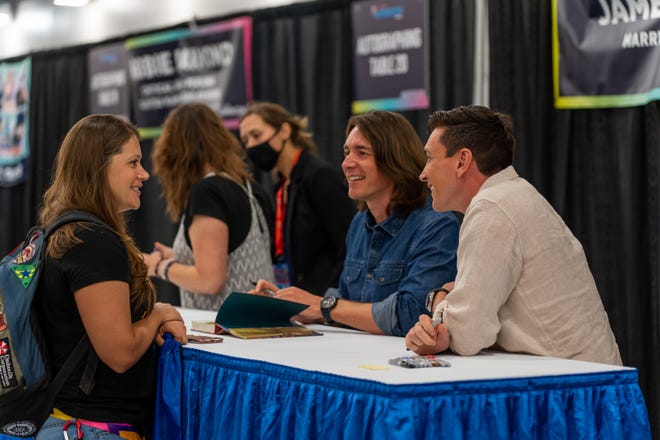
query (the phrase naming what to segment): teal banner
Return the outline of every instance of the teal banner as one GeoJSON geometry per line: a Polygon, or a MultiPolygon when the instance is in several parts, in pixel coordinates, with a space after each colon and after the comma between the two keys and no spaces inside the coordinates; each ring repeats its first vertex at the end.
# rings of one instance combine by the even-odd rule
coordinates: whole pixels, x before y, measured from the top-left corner
{"type": "Polygon", "coordinates": [[[31,58],[26,58],[20,61],[9,63],[0,63],[0,186],[8,187],[23,183],[29,173],[29,104],[31,69],[31,58]]]}

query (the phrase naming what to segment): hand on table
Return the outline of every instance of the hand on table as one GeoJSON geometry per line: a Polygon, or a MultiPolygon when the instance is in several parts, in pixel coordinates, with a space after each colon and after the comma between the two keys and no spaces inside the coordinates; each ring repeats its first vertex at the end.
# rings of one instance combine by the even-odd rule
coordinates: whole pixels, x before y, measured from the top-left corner
{"type": "Polygon", "coordinates": [[[291,319],[303,323],[323,322],[323,318],[320,309],[320,302],[322,298],[297,287],[289,287],[279,290],[276,285],[266,280],[260,279],[256,284],[256,288],[247,293],[258,294],[308,305],[309,307],[291,319]],[[274,292],[276,295],[268,295],[268,291],[274,292]]]}
{"type": "Polygon", "coordinates": [[[155,338],[155,342],[156,342],[158,346],[162,346],[164,342],[163,337],[165,333],[170,333],[174,339],[184,345],[188,343],[187,334],[187,330],[185,324],[181,321],[175,320],[177,321],[169,321],[165,322],[160,326],[155,338]]]}
{"type": "Polygon", "coordinates": [[[420,315],[419,321],[415,325],[408,333],[405,338],[406,347],[418,354],[425,355],[439,353],[449,348],[449,334],[445,324],[438,324],[434,327],[432,323],[432,319],[426,315],[420,315]]]}

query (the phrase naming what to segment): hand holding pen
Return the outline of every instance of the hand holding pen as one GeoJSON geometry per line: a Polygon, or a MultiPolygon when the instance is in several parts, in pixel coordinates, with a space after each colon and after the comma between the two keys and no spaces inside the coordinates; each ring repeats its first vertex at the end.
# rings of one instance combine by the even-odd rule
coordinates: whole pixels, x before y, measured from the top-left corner
{"type": "Polygon", "coordinates": [[[268,281],[262,280],[260,280],[259,283],[253,281],[250,282],[256,287],[255,292],[261,292],[271,297],[273,297],[276,295],[276,291],[270,288],[266,285],[268,281]]]}

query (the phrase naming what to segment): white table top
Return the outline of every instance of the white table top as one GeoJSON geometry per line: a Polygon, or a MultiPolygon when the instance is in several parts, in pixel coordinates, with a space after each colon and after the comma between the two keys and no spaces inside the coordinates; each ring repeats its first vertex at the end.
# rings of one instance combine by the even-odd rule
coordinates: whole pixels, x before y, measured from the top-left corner
{"type": "MultiPolygon", "coordinates": [[[[530,355],[488,351],[469,357],[447,354],[440,357],[452,363],[450,368],[420,368],[412,369],[389,365],[388,360],[397,357],[414,355],[405,349],[404,338],[369,334],[364,332],[321,325],[312,325],[308,327],[324,334],[320,336],[244,340],[228,335],[222,335],[224,342],[209,344],[189,344],[188,347],[229,356],[263,361],[302,369],[391,384],[410,384],[436,382],[445,382],[568,375],[629,370],[633,369],[603,364],[530,355]]],[[[214,321],[216,312],[179,308],[190,334],[197,332],[190,331],[192,321],[214,321]]]]}

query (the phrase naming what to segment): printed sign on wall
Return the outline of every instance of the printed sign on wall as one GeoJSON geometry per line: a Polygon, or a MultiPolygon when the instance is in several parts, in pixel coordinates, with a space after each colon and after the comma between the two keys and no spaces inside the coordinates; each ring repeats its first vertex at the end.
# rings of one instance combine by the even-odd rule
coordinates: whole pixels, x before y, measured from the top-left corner
{"type": "Polygon", "coordinates": [[[655,1],[591,0],[553,0],[553,54],[555,107],[560,108],[595,108],[639,106],[660,98],[660,8],[655,1]]]}
{"type": "Polygon", "coordinates": [[[127,62],[128,56],[124,43],[120,43],[98,47],[89,51],[88,61],[90,92],[90,114],[113,114],[129,119],[130,115],[128,92],[128,75],[127,62]]]}
{"type": "Polygon", "coordinates": [[[26,58],[21,61],[9,63],[0,63],[0,185],[7,187],[16,185],[24,182],[28,174],[29,168],[29,104],[31,69],[31,58],[26,58]]]}
{"type": "Polygon", "coordinates": [[[129,39],[126,43],[129,56],[128,63],[133,117],[133,121],[140,129],[142,136],[146,138],[159,136],[161,125],[170,110],[181,104],[194,101],[206,103],[221,116],[226,127],[230,129],[238,128],[239,118],[244,113],[247,103],[252,97],[251,56],[252,22],[251,17],[242,17],[234,19],[191,29],[176,30],[129,39]]]}
{"type": "Polygon", "coordinates": [[[375,109],[386,110],[401,110],[424,109],[429,107],[428,28],[428,0],[374,1],[355,2],[352,6],[353,40],[355,79],[355,95],[352,107],[353,114],[375,109]]]}

